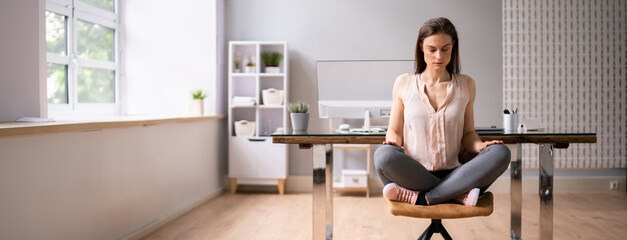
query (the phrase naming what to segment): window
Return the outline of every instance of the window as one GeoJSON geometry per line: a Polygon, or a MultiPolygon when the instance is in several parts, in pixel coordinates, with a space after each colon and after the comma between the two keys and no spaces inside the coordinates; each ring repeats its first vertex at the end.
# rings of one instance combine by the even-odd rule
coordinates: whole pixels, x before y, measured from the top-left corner
{"type": "Polygon", "coordinates": [[[115,115],[119,114],[119,63],[117,37],[119,26],[115,0],[46,0],[46,26],[47,72],[47,96],[50,115],[54,117],[69,117],[115,115]]]}

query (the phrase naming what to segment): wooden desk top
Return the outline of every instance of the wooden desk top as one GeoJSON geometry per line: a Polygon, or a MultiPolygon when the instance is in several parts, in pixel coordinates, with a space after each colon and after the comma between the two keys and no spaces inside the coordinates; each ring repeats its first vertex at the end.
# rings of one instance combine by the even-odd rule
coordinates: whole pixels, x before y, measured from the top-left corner
{"type": "MultiPolygon", "coordinates": [[[[364,134],[342,133],[325,133],[321,131],[320,132],[285,134],[272,134],[273,143],[296,144],[381,144],[385,139],[385,133],[370,133],[364,134]]],[[[558,133],[538,132],[516,133],[490,132],[479,132],[479,136],[483,141],[492,140],[502,140],[505,144],[526,143],[552,143],[561,146],[565,145],[567,147],[569,143],[596,143],[596,133],[558,133]]]]}

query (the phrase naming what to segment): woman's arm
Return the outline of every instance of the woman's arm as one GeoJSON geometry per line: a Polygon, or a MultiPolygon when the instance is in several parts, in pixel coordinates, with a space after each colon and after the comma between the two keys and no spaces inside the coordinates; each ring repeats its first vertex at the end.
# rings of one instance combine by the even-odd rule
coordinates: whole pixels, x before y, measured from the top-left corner
{"type": "Polygon", "coordinates": [[[401,95],[408,80],[409,74],[403,74],[396,79],[393,89],[393,98],[391,112],[388,129],[386,135],[386,140],[382,144],[391,144],[403,148],[403,137],[404,115],[404,106],[401,97],[401,95]]]}
{"type": "Polygon", "coordinates": [[[473,107],[476,94],[476,88],[474,80],[470,77],[468,77],[469,93],[469,101],[466,107],[464,117],[464,124],[463,129],[462,144],[464,147],[466,149],[473,152],[479,152],[489,145],[494,144],[503,143],[502,141],[496,140],[482,142],[475,130],[474,125],[474,109],[473,107]]]}

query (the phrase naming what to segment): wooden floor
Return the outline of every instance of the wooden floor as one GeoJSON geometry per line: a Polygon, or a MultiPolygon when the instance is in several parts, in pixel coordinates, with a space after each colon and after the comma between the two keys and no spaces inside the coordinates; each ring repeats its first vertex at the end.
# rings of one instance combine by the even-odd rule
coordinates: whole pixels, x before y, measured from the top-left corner
{"type": "MultiPolygon", "coordinates": [[[[145,239],[284,239],[311,239],[311,211],[312,199],[310,194],[288,194],[281,196],[277,194],[235,194],[225,193],[207,202],[147,236],[145,239]]],[[[616,193],[614,194],[554,194],[554,239],[627,239],[627,193],[616,193]]],[[[379,194],[368,198],[360,193],[336,193],[334,199],[334,239],[416,239],[429,224],[430,220],[391,216],[388,212],[384,201],[379,194]]],[[[444,220],[443,224],[454,239],[509,239],[510,206],[508,194],[495,194],[494,212],[491,216],[465,219],[444,220]]],[[[523,239],[538,239],[538,222],[539,200],[536,194],[523,194],[523,218],[522,233],[523,239]]],[[[442,239],[440,235],[434,235],[434,239],[442,239]]]]}

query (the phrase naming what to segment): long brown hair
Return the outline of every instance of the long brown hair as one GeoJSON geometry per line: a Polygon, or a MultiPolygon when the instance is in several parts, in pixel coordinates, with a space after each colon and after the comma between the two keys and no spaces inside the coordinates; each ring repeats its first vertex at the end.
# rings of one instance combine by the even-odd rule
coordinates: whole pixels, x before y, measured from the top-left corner
{"type": "Polygon", "coordinates": [[[453,46],[452,51],[451,60],[446,67],[448,72],[458,74],[461,69],[459,57],[459,42],[456,30],[453,24],[448,19],[443,17],[428,19],[420,28],[416,44],[414,73],[417,74],[423,72],[426,68],[427,64],[424,60],[424,53],[420,47],[420,43],[422,43],[425,38],[436,34],[443,33],[448,35],[452,37],[453,42],[453,46]]]}

